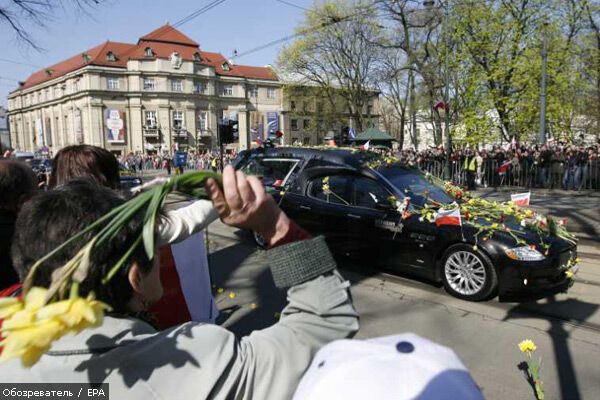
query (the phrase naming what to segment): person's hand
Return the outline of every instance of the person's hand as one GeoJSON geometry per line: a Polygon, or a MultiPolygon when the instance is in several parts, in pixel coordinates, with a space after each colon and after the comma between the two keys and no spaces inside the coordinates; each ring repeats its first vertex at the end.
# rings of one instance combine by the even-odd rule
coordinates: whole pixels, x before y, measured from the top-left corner
{"type": "Polygon", "coordinates": [[[251,176],[246,177],[241,171],[235,171],[233,167],[227,165],[223,172],[223,191],[212,178],[207,181],[206,189],[221,219],[225,224],[236,227],[255,231],[263,237],[268,245],[275,243],[289,231],[291,222],[279,207],[271,196],[267,194],[261,182],[257,177],[251,176]]]}

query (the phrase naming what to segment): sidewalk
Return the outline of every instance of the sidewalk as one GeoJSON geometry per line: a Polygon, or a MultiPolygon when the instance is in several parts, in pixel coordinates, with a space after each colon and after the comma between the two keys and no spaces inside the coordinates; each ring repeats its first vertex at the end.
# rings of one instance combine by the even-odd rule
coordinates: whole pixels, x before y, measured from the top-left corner
{"type": "Polygon", "coordinates": [[[600,241],[600,192],[596,191],[567,191],[560,189],[529,189],[500,187],[498,188],[478,188],[474,193],[479,196],[490,200],[501,201],[505,201],[510,200],[510,193],[531,191],[531,198],[530,203],[533,210],[555,217],[567,219],[567,227],[579,237],[585,239],[600,241]]]}

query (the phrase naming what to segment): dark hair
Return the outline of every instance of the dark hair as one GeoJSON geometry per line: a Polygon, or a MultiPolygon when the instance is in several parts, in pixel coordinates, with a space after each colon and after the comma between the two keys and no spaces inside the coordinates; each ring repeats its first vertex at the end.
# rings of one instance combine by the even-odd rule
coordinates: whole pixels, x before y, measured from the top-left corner
{"type": "MultiPolygon", "coordinates": [[[[115,192],[87,179],[76,179],[52,191],[40,192],[24,205],[17,219],[12,248],[13,264],[23,281],[31,267],[36,261],[114,208],[124,202],[115,192]]],[[[141,213],[134,221],[122,229],[113,240],[104,244],[94,252],[91,258],[91,265],[88,276],[80,287],[81,294],[85,295],[92,290],[99,299],[111,305],[115,312],[127,312],[127,305],[132,295],[132,288],[128,279],[128,268],[121,268],[108,284],[102,285],[101,280],[132,244],[141,232],[142,218],[141,213]]],[[[77,253],[100,229],[95,229],[88,233],[79,241],[69,246],[39,267],[33,279],[33,286],[49,287],[53,271],[61,267],[77,253]]],[[[128,261],[129,265],[136,260],[144,272],[150,271],[152,264],[140,244],[128,261]]]]}
{"type": "Polygon", "coordinates": [[[31,168],[26,164],[22,162],[14,160],[3,160],[0,160],[0,209],[17,212],[23,203],[32,196],[36,188],[37,179],[31,168]]]}
{"type": "Polygon", "coordinates": [[[115,156],[107,150],[96,146],[86,145],[76,145],[63,148],[56,155],[53,162],[53,166],[48,185],[51,189],[57,186],[62,185],[75,178],[85,177],[95,181],[100,185],[109,187],[113,189],[118,189],[120,185],[119,170],[119,164],[115,156]]]}

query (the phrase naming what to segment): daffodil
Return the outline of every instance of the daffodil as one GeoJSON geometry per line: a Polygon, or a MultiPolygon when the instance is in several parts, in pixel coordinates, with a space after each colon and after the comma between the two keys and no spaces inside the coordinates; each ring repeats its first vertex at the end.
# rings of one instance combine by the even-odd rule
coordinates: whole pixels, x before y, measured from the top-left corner
{"type": "Polygon", "coordinates": [[[0,319],[5,319],[10,317],[17,312],[23,310],[23,303],[21,299],[10,297],[0,298],[0,319]]]}
{"type": "Polygon", "coordinates": [[[528,353],[534,352],[537,348],[537,347],[533,341],[529,339],[528,339],[521,341],[518,345],[521,352],[530,354],[528,353]]]}
{"type": "Polygon", "coordinates": [[[570,279],[573,278],[574,274],[571,270],[567,270],[566,272],[565,270],[565,276],[570,279]]]}

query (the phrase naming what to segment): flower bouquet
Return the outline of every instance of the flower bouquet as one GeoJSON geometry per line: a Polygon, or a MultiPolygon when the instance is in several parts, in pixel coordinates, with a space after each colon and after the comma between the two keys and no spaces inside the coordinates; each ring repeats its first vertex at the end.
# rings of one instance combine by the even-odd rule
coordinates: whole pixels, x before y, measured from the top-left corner
{"type": "Polygon", "coordinates": [[[157,217],[168,194],[177,191],[199,199],[208,198],[204,188],[207,179],[212,178],[220,183],[221,175],[211,172],[192,172],[170,178],[118,206],[40,259],[31,267],[23,285],[24,296],[20,298],[0,298],[0,318],[3,322],[0,333],[2,351],[0,361],[16,358],[20,358],[24,366],[29,367],[35,364],[50,347],[52,343],[68,333],[77,333],[84,329],[102,324],[104,313],[111,310],[111,306],[96,299],[92,291],[85,298],[80,296],[79,287],[88,275],[91,256],[96,250],[115,238],[122,228],[126,226],[136,215],[143,212],[143,225],[135,241],[103,278],[102,283],[107,284],[119,269],[127,267],[130,258],[139,245],[143,247],[149,259],[153,259],[155,252],[155,231],[157,217]],[[97,230],[96,234],[68,261],[53,273],[49,288],[31,287],[36,273],[44,263],[70,245],[75,243],[92,230],[97,230]]]}

